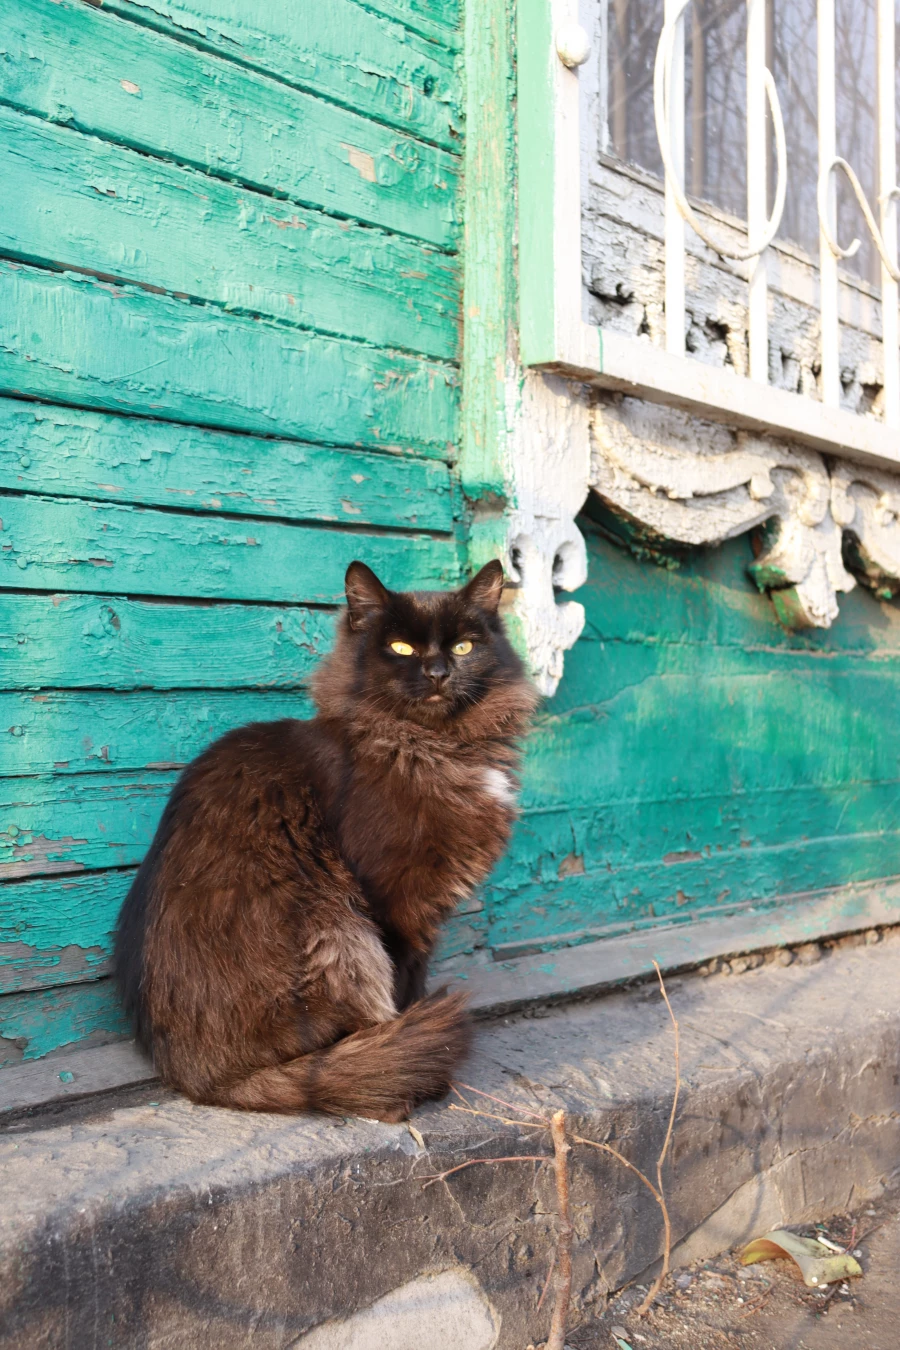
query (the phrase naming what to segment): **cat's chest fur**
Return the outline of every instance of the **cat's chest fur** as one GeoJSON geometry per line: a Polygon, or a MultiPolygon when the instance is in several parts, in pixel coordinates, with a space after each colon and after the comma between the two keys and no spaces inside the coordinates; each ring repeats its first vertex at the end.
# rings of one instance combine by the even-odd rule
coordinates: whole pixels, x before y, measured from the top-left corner
{"type": "Polygon", "coordinates": [[[478,747],[444,746],[435,738],[409,736],[397,744],[375,740],[356,753],[344,801],[341,847],[377,912],[416,945],[430,943],[439,922],[486,876],[506,846],[515,812],[516,785],[511,773],[478,747]]]}

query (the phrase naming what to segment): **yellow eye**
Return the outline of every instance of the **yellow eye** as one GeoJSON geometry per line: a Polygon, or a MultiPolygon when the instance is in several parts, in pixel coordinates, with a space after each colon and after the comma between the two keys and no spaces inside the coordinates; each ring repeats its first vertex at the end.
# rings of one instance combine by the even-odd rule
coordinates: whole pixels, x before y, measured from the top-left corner
{"type": "Polygon", "coordinates": [[[473,643],[467,639],[454,644],[451,650],[455,655],[462,656],[469,654],[473,648],[473,643]]]}
{"type": "Polygon", "coordinates": [[[408,643],[401,641],[394,641],[390,643],[391,650],[396,654],[407,657],[414,655],[414,648],[408,643]]]}

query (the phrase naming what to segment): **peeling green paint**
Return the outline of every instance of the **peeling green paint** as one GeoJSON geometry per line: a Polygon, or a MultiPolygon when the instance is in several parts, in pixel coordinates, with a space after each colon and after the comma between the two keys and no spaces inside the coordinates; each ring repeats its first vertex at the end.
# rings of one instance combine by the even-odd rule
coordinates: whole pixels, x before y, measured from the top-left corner
{"type": "Polygon", "coordinates": [[[350,560],[364,553],[389,586],[444,587],[459,580],[456,541],[417,535],[400,537],[246,519],[232,520],[106,504],[23,496],[9,497],[4,504],[0,540],[0,585],[43,590],[59,589],[232,599],[294,601],[333,604],[342,598],[344,573],[350,560]]]}
{"type": "MultiPolygon", "coordinates": [[[[113,921],[180,767],[227,728],[252,719],[308,714],[307,675],[332,639],[346,562],[363,555],[392,586],[450,586],[460,579],[462,497],[457,471],[461,152],[456,0],[332,0],[319,8],[246,0],[110,0],[101,7],[63,0],[9,0],[0,13],[0,157],[8,206],[0,221],[0,944],[0,1063],[36,1057],[60,1045],[95,1043],[126,1031],[108,975],[113,921]]],[[[462,915],[453,952],[475,943],[462,915]]]]}
{"type": "Polygon", "coordinates": [[[338,103],[451,149],[458,145],[461,125],[454,53],[446,45],[421,37],[404,25],[390,21],[353,0],[332,0],[320,5],[273,4],[272,0],[123,0],[104,0],[104,8],[139,22],[148,23],[184,40],[338,103]]]}
{"type": "Polygon", "coordinates": [[[510,39],[511,16],[505,0],[485,0],[483,4],[467,6],[465,29],[467,132],[465,157],[464,268],[465,339],[463,357],[463,401],[459,469],[464,493],[476,505],[469,546],[474,566],[496,555],[506,533],[502,515],[507,493],[506,394],[507,364],[514,352],[513,249],[514,197],[512,103],[513,72],[510,39]]]}
{"type": "Polygon", "coordinates": [[[418,351],[440,358],[454,358],[458,341],[455,261],[416,242],[303,209],[60,127],[55,127],[0,106],[0,172],[9,194],[0,221],[0,251],[6,256],[49,267],[62,259],[68,267],[155,288],[241,312],[272,317],[290,325],[358,339],[380,346],[418,351]]]}
{"type": "Polygon", "coordinates": [[[327,522],[447,531],[453,529],[453,495],[449,470],[443,463],[396,455],[377,455],[205,430],[200,428],[25,403],[0,397],[0,489],[178,508],[182,510],[327,522]]]}
{"type": "Polygon", "coordinates": [[[101,1044],[127,1035],[129,1029],[111,980],[107,979],[83,985],[7,995],[0,999],[0,1068],[35,1059],[63,1046],[101,1044]]]}
{"type": "Polygon", "coordinates": [[[333,639],[335,616],[332,612],[296,607],[215,603],[181,604],[123,597],[70,594],[34,595],[0,593],[0,665],[8,689],[96,687],[99,678],[108,689],[251,688],[293,688],[301,685],[333,639]]]}
{"type": "Polygon", "coordinates": [[[375,449],[406,449],[445,459],[455,439],[457,378],[455,368],[355,342],[304,332],[164,296],[74,276],[61,277],[18,264],[0,264],[0,393],[16,393],[43,399],[245,431],[375,449]]]}
{"type": "Polygon", "coordinates": [[[458,158],[346,108],[288,87],[279,81],[117,17],[109,9],[55,0],[6,0],[0,11],[0,95],[6,104],[110,141],[183,164],[305,206],[322,209],[445,248],[454,248],[458,237],[458,158]],[[369,157],[371,172],[361,173],[358,156],[369,157]]]}
{"type": "Polygon", "coordinates": [[[146,691],[126,694],[119,691],[47,691],[39,693],[0,692],[0,776],[12,778],[38,774],[73,773],[94,774],[148,768],[168,769],[185,765],[221,734],[243,722],[309,717],[314,709],[303,690],[263,692],[222,689],[202,692],[146,691]]]}

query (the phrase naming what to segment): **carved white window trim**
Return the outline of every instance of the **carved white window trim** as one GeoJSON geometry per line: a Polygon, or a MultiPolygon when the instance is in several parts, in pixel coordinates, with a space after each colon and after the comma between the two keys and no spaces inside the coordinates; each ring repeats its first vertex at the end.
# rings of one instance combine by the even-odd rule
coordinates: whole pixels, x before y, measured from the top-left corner
{"type": "MultiPolygon", "coordinates": [[[[577,64],[578,0],[518,0],[518,152],[520,355],[532,407],[557,404],[561,395],[546,388],[546,375],[626,397],[617,404],[601,397],[593,411],[572,383],[568,384],[591,443],[590,467],[583,473],[584,454],[574,453],[572,471],[581,481],[568,483],[552,516],[574,518],[572,503],[594,491],[664,540],[709,545],[768,522],[767,548],[751,569],[757,584],[773,593],[780,618],[790,627],[828,627],[837,616],[837,596],[857,584],[842,562],[842,532],[855,537],[854,575],[883,596],[900,589],[900,475],[900,430],[838,407],[833,397],[821,402],[709,364],[643,340],[591,326],[582,318],[581,175],[580,103],[577,64]],[[643,441],[626,430],[640,402],[661,405],[663,430],[643,441]],[[695,426],[694,450],[682,434],[666,442],[665,422],[676,414],[695,426]],[[709,424],[719,424],[729,447],[711,455],[700,447],[709,424]]],[[[562,669],[562,652],[576,637],[571,603],[566,624],[548,601],[553,561],[536,541],[531,569],[543,577],[532,601],[525,573],[520,606],[534,669],[545,692],[553,693],[562,669]],[[551,670],[545,651],[555,649],[551,670]]],[[[516,480],[539,479],[540,438],[524,433],[513,456],[516,480]]],[[[670,184],[667,194],[667,245],[685,226],[670,184]]],[[[750,313],[758,313],[762,258],[750,276],[750,313]]],[[[520,558],[523,539],[540,537],[540,524],[517,521],[520,558]]],[[[896,296],[896,285],[885,266],[885,296],[896,296]]],[[[836,259],[824,229],[822,258],[836,259]]],[[[751,17],[759,21],[762,0],[751,0],[751,17]]],[[[750,372],[764,379],[764,363],[756,359],[750,372]]],[[[684,9],[681,0],[666,0],[667,10],[684,9]]]]}

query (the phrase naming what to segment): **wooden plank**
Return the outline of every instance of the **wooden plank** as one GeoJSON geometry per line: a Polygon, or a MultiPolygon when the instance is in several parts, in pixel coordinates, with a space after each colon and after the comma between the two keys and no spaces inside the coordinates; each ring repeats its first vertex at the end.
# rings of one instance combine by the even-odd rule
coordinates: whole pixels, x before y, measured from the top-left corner
{"type": "Polygon", "coordinates": [[[458,288],[456,261],[418,243],[300,208],[107,142],[0,107],[0,174],[8,192],[0,219],[0,253],[40,265],[89,271],[117,281],[137,283],[238,311],[271,317],[293,325],[442,358],[456,356],[458,288]]]}
{"type": "Polygon", "coordinates": [[[9,777],[66,772],[101,772],[181,767],[227,730],[251,721],[271,721],[286,717],[307,718],[315,711],[304,691],[254,691],[246,690],[129,692],[93,690],[31,693],[0,692],[0,776],[9,777]]]}
{"type": "Polygon", "coordinates": [[[457,197],[460,172],[458,156],[433,147],[355,113],[160,34],[83,3],[60,3],[56,0],[6,0],[0,11],[0,97],[8,104],[154,155],[170,158],[304,205],[374,224],[451,250],[456,247],[459,227],[457,197]]]}
{"type": "Polygon", "coordinates": [[[110,774],[60,775],[44,778],[0,779],[0,880],[138,865],[143,858],[177,774],[148,772],[129,775],[110,774]]]}
{"type": "Polygon", "coordinates": [[[439,41],[452,48],[460,44],[461,11],[459,0],[357,0],[369,10],[399,22],[434,41],[439,41]]]}
{"type": "Polygon", "coordinates": [[[603,804],[587,809],[526,814],[517,828],[511,848],[486,886],[485,902],[491,915],[490,947],[539,948],[603,937],[630,925],[700,913],[721,912],[750,901],[772,903],[793,892],[867,882],[894,872],[900,844],[900,792],[895,784],[853,785],[826,791],[797,787],[724,803],[718,794],[697,794],[694,800],[603,804]]]}
{"type": "Polygon", "coordinates": [[[151,1065],[130,1039],[100,1046],[84,1048],[76,1044],[69,1053],[48,1060],[7,1066],[0,1076],[0,1115],[5,1125],[13,1118],[13,1114],[27,1116],[34,1108],[102,1092],[120,1091],[124,1088],[154,1081],[155,1076],[151,1065]]]}
{"type": "Polygon", "coordinates": [[[41,990],[9,995],[0,998],[0,1068],[39,1058],[53,1050],[90,1039],[96,1044],[125,1037],[130,1030],[111,980],[105,980],[53,990],[41,990]]]}
{"type": "Polygon", "coordinates": [[[0,886],[0,994],[86,982],[106,977],[110,972],[114,928],[121,905],[134,876],[134,869],[22,882],[8,882],[0,886]]]}
{"type": "Polygon", "coordinates": [[[342,598],[345,569],[353,558],[364,557],[389,587],[442,588],[459,580],[459,558],[455,540],[415,535],[401,537],[257,520],[233,519],[66,499],[48,499],[22,495],[3,497],[0,536],[0,585],[22,589],[119,593],[334,604],[342,598]]]}
{"type": "Polygon", "coordinates": [[[766,908],[751,907],[728,917],[676,924],[659,924],[612,939],[476,968],[455,977],[466,992],[473,1010],[496,1014],[510,1011],[536,1001],[598,992],[625,981],[654,975],[653,960],[665,970],[689,967],[716,956],[727,956],[834,936],[900,921],[900,885],[894,876],[872,885],[845,887],[819,895],[783,898],[778,905],[766,908]]]}
{"type": "Polygon", "coordinates": [[[157,688],[293,688],[303,685],[320,656],[332,643],[336,616],[333,612],[265,605],[167,603],[133,600],[121,596],[12,594],[0,592],[0,684],[8,689],[105,687],[112,689],[157,688]]]}
{"type": "Polygon", "coordinates": [[[112,500],[147,505],[175,506],[185,510],[325,521],[450,531],[454,518],[448,467],[438,461],[338,450],[134,418],[128,418],[0,398],[0,489],[112,500]]]}
{"type": "Polygon", "coordinates": [[[443,459],[451,455],[457,424],[456,372],[451,367],[354,342],[315,335],[159,295],[79,277],[53,275],[14,263],[0,264],[0,393],[17,393],[46,400],[311,441],[389,450],[404,449],[443,459]]]}
{"type": "Polygon", "coordinates": [[[148,0],[104,0],[106,8],[281,79],[446,148],[457,148],[461,135],[460,83],[453,52],[350,0],[332,0],[322,5],[297,5],[294,0],[148,0]]]}

